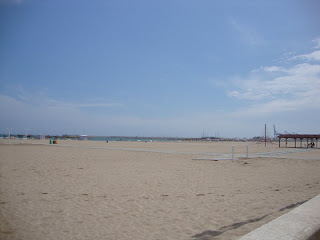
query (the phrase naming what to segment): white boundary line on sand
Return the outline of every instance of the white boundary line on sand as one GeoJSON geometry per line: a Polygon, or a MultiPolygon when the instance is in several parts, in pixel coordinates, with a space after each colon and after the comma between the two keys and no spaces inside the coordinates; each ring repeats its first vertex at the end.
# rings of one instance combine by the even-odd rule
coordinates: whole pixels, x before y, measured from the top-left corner
{"type": "Polygon", "coordinates": [[[131,148],[127,148],[105,147],[83,146],[77,145],[59,144],[55,145],[51,144],[42,144],[44,143],[37,144],[24,142],[12,143],[6,143],[2,142],[1,144],[6,144],[10,145],[21,144],[42,145],[46,146],[67,147],[82,148],[95,149],[118,150],[128,151],[143,152],[165,153],[168,154],[181,154],[196,155],[213,156],[213,158],[208,157],[204,157],[192,158],[192,160],[204,160],[211,161],[232,160],[236,160],[240,158],[242,159],[265,158],[279,158],[284,159],[307,160],[320,160],[320,158],[296,157],[292,157],[280,156],[278,155],[286,154],[302,152],[311,151],[314,149],[295,149],[284,151],[267,152],[255,153],[251,153],[249,157],[245,154],[235,154],[233,159],[229,154],[209,152],[181,152],[177,151],[155,150],[147,149],[131,148]]]}
{"type": "MultiPolygon", "coordinates": [[[[138,152],[148,152],[159,153],[176,154],[180,154],[197,155],[201,155],[218,156],[223,157],[228,155],[220,153],[208,152],[191,152],[175,151],[157,150],[138,148],[127,148],[107,147],[99,147],[89,146],[71,145],[53,145],[51,146],[61,147],[70,147],[79,148],[96,149],[115,150],[131,151],[138,152]]],[[[42,144],[45,145],[50,146],[52,145],[48,144],[42,144]]]]}
{"type": "Polygon", "coordinates": [[[204,160],[213,161],[228,160],[235,160],[231,158],[192,158],[192,160],[204,160]]]}

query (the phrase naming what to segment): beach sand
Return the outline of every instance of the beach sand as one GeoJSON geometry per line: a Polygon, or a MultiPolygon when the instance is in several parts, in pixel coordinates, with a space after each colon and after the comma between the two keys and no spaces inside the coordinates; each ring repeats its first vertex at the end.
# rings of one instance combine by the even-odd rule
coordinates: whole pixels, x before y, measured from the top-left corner
{"type": "Polygon", "coordinates": [[[279,148],[277,143],[269,144],[265,148],[263,143],[221,142],[106,142],[59,140],[57,145],[49,145],[49,140],[10,140],[12,144],[6,144],[9,140],[1,139],[0,147],[0,239],[21,239],[25,240],[62,239],[124,239],[169,239],[180,240],[235,239],[278,217],[320,193],[320,149],[308,149],[279,148]],[[230,160],[232,144],[235,146],[235,160],[230,160]],[[249,145],[249,159],[242,158],[246,153],[246,145],[249,145]],[[210,159],[227,159],[218,161],[210,161],[210,159]]]}

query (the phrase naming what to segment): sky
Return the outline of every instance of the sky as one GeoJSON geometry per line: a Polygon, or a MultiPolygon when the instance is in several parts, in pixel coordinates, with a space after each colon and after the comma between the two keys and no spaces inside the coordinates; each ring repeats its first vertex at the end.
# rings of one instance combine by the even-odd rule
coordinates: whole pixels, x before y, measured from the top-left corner
{"type": "Polygon", "coordinates": [[[273,124],[279,132],[320,134],[320,3],[316,0],[246,0],[240,1],[196,0],[70,0],[58,1],[40,0],[0,0],[0,132],[7,133],[9,128],[14,132],[24,133],[26,128],[32,134],[83,134],[99,136],[136,136],[187,137],[215,136],[226,137],[251,137],[264,135],[264,125],[267,124],[269,136],[273,136],[273,124]]]}

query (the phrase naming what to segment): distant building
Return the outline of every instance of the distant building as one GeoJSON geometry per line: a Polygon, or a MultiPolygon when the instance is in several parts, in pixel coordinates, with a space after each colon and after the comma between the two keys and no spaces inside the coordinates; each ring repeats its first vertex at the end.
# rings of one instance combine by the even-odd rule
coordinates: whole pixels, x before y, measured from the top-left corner
{"type": "Polygon", "coordinates": [[[39,139],[45,139],[45,135],[41,135],[43,134],[39,135],[36,137],[39,139]]]}
{"type": "Polygon", "coordinates": [[[87,141],[88,140],[88,136],[86,135],[80,135],[79,140],[82,140],[87,141]]]}

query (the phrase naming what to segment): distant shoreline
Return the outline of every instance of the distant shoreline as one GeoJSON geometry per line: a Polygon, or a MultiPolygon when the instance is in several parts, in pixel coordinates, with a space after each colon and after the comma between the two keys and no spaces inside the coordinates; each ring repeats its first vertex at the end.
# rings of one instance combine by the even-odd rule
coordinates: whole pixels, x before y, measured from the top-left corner
{"type": "MultiPolygon", "coordinates": [[[[85,135],[89,141],[107,141],[105,140],[112,141],[161,141],[159,142],[168,141],[224,141],[260,141],[265,139],[263,137],[245,138],[234,138],[212,137],[151,137],[145,136],[141,137],[137,136],[95,136],[85,135]]],[[[29,134],[27,138],[30,139],[51,139],[49,138],[63,139],[67,140],[68,139],[75,140],[79,139],[81,135],[44,135],[46,134],[40,135],[33,135],[29,134]],[[42,136],[42,138],[39,137],[42,136]]],[[[26,139],[26,135],[20,134],[11,134],[11,138],[16,139],[26,139]]],[[[8,138],[8,134],[0,134],[0,138],[8,138]]],[[[269,138],[268,141],[275,141],[276,139],[269,138]]]]}

